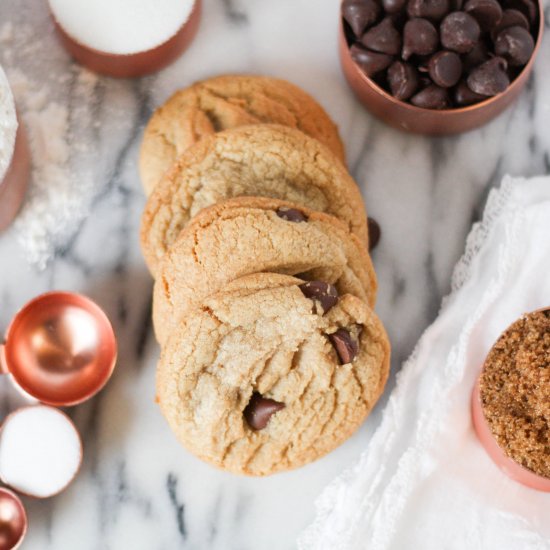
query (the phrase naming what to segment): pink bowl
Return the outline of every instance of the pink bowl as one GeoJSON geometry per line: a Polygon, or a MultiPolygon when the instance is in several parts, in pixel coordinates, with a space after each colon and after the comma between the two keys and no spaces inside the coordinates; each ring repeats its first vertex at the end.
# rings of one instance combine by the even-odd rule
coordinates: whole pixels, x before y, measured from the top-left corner
{"type": "Polygon", "coordinates": [[[483,446],[488,454],[497,466],[510,478],[530,488],[545,492],[550,492],[550,479],[538,475],[519,464],[505,454],[498,444],[491,431],[483,413],[480,394],[479,381],[479,377],[473,389],[471,404],[471,409],[473,424],[478,437],[483,446]]]}

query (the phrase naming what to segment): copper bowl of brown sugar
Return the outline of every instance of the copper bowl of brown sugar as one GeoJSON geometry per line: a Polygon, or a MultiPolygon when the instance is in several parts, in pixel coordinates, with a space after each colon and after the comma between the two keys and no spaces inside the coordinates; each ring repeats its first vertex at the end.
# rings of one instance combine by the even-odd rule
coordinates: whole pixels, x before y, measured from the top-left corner
{"type": "Polygon", "coordinates": [[[481,442],[492,459],[509,477],[533,489],[550,492],[550,308],[524,315],[504,331],[494,345],[486,358],[482,371],[474,390],[472,401],[472,414],[474,426],[481,442]]]}
{"type": "MultiPolygon", "coordinates": [[[[464,132],[483,125],[503,112],[518,96],[529,78],[542,40],[544,15],[540,0],[344,0],[341,5],[339,46],[340,60],[345,77],[358,98],[370,112],[388,124],[404,131],[432,135],[446,135],[464,132]],[[466,73],[465,54],[449,49],[448,37],[444,41],[442,28],[447,17],[457,10],[469,21],[475,16],[480,22],[480,40],[496,49],[496,35],[494,30],[484,27],[483,18],[496,5],[501,12],[514,19],[514,31],[518,26],[527,27],[532,40],[528,61],[520,66],[505,66],[509,82],[505,89],[486,98],[477,98],[475,103],[458,107],[456,103],[459,85],[464,89],[472,73],[466,73]],[[425,108],[411,103],[415,95],[400,99],[408,83],[399,82],[391,88],[389,73],[393,69],[393,76],[408,73],[412,64],[418,83],[414,93],[418,94],[434,84],[432,74],[437,79],[437,67],[442,57],[462,64],[460,79],[457,84],[448,87],[448,100],[433,108],[425,108]],[[422,20],[427,29],[434,33],[432,53],[423,55],[412,53],[406,43],[405,26],[413,20],[422,20]],[[380,32],[380,25],[396,29],[401,41],[398,46],[388,45],[388,35],[380,32]],[[364,32],[360,22],[351,27],[349,13],[358,14],[370,21],[364,32]],[[445,14],[431,17],[428,7],[442,4],[449,6],[445,14]],[[371,6],[374,13],[370,14],[364,6],[371,6]],[[361,68],[358,63],[358,58],[365,60],[361,68]],[[440,59],[432,61],[437,55],[440,59]]],[[[501,58],[485,46],[485,53],[495,66],[502,62],[501,58]]],[[[422,29],[411,29],[408,37],[422,35],[422,29]]],[[[507,43],[513,50],[516,36],[508,36],[507,43]]],[[[446,65],[447,76],[450,69],[446,65]]]]}

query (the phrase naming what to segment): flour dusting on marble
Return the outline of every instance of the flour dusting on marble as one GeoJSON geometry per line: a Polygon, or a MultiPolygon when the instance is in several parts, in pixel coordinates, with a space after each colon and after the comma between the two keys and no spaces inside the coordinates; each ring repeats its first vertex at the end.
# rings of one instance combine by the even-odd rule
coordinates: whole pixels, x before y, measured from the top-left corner
{"type": "Polygon", "coordinates": [[[0,29],[0,56],[16,99],[18,109],[27,131],[31,150],[32,164],[31,182],[25,203],[12,229],[28,261],[42,270],[55,255],[56,251],[64,247],[89,211],[95,188],[94,180],[83,169],[74,170],[74,159],[89,147],[81,135],[72,132],[71,128],[86,125],[86,113],[82,113],[78,121],[78,110],[70,111],[65,98],[58,98],[53,94],[54,85],[74,77],[73,100],[88,102],[98,78],[83,69],[75,69],[72,75],[65,73],[38,75],[32,61],[37,52],[37,43],[32,41],[33,29],[29,26],[19,26],[15,32],[13,22],[6,22],[0,29]]]}

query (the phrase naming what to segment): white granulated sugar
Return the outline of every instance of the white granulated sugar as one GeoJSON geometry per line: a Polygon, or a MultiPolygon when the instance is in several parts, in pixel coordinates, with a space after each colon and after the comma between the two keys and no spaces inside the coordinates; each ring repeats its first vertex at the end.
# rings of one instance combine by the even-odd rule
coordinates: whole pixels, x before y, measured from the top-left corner
{"type": "Polygon", "coordinates": [[[0,185],[8,169],[13,155],[18,124],[16,114],[14,100],[11,89],[3,70],[0,66],[0,185]]]}
{"type": "Polygon", "coordinates": [[[115,54],[131,54],[146,51],[161,45],[174,35],[188,19],[196,0],[49,0],[50,7],[57,21],[72,38],[83,45],[104,52],[115,54]]]}
{"type": "Polygon", "coordinates": [[[17,490],[27,494],[43,498],[55,494],[66,486],[74,477],[80,466],[82,451],[80,438],[73,425],[63,413],[51,407],[43,406],[34,406],[18,410],[4,422],[0,438],[0,476],[4,482],[17,490]]]}
{"type": "Polygon", "coordinates": [[[11,22],[7,22],[0,29],[0,60],[4,65],[17,104],[21,122],[26,130],[31,151],[32,169],[29,189],[22,209],[10,230],[21,246],[28,261],[39,268],[44,268],[54,257],[57,250],[66,246],[81,222],[89,213],[91,204],[101,182],[94,181],[92,166],[98,161],[89,152],[90,134],[85,130],[92,127],[96,121],[94,110],[93,94],[99,78],[85,69],[74,67],[69,71],[56,73],[41,66],[37,48],[43,48],[38,41],[33,40],[34,29],[29,25],[20,25],[13,31],[11,22]],[[69,82],[72,83],[69,96],[69,82]]]}

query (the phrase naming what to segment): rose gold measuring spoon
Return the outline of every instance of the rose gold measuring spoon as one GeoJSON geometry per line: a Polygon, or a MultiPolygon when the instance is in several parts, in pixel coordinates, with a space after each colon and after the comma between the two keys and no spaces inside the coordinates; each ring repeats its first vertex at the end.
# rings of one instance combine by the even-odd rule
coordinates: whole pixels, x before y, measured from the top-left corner
{"type": "MultiPolygon", "coordinates": [[[[0,346],[0,373],[9,375],[15,387],[23,393],[45,404],[19,408],[6,417],[0,431],[0,469],[4,470],[2,445],[6,445],[6,431],[11,422],[11,446],[24,456],[27,443],[24,432],[14,444],[13,433],[14,419],[21,427],[21,417],[34,416],[34,428],[36,433],[36,414],[42,415],[45,421],[49,418],[50,426],[53,418],[69,435],[68,439],[80,454],[78,463],[72,465],[68,483],[63,484],[60,490],[29,491],[25,486],[25,480],[2,471],[2,480],[21,492],[37,498],[45,498],[53,496],[63,490],[77,474],[82,456],[82,448],[79,434],[71,420],[62,412],[52,407],[72,406],[84,402],[103,388],[112,374],[117,359],[117,343],[111,323],[99,306],[83,295],[66,292],[51,292],[41,295],[28,302],[13,318],[6,333],[5,343],[0,346]]],[[[7,488],[0,488],[0,550],[11,550],[19,547],[27,531],[27,516],[23,505],[17,495],[7,488]]]]}

